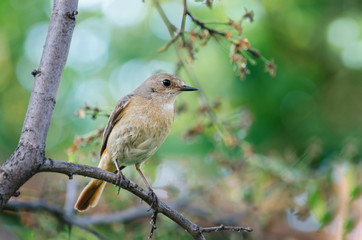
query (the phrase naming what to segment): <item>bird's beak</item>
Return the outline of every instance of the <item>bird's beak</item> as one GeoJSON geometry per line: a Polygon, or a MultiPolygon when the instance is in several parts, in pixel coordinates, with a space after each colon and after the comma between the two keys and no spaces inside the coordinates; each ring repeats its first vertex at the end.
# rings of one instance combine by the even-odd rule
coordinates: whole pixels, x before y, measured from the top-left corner
{"type": "Polygon", "coordinates": [[[180,87],[179,91],[196,91],[199,89],[185,85],[184,85],[180,87]]]}

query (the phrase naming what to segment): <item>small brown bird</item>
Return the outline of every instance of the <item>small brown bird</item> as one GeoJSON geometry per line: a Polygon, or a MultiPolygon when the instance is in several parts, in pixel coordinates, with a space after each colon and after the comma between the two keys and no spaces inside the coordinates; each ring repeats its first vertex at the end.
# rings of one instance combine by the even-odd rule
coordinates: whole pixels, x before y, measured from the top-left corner
{"type": "MultiPolygon", "coordinates": [[[[125,167],[134,164],[137,170],[143,179],[149,190],[153,191],[140,169],[140,164],[150,158],[162,144],[165,140],[171,128],[174,117],[174,103],[180,92],[199,90],[185,85],[183,81],[170,74],[164,73],[160,73],[152,76],[147,79],[136,89],[132,93],[125,96],[117,103],[109,118],[103,134],[103,139],[100,154],[100,159],[99,168],[112,172],[118,171],[122,178],[121,170],[125,167]]],[[[104,189],[106,182],[96,179],[92,179],[88,185],[82,191],[75,205],[75,209],[79,211],[84,211],[91,207],[96,206],[104,189]]]]}

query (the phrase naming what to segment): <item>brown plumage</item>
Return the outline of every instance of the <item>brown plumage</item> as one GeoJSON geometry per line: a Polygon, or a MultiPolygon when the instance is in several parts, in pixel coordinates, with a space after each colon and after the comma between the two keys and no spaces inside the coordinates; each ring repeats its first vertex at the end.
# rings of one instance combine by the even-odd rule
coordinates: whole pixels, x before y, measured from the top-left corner
{"type": "MultiPolygon", "coordinates": [[[[104,131],[102,145],[100,153],[100,159],[99,168],[112,172],[117,170],[121,170],[126,166],[134,164],[144,180],[147,186],[150,187],[139,168],[141,163],[145,161],[153,155],[162,144],[170,131],[174,116],[174,103],[179,93],[183,91],[193,91],[198,89],[184,85],[183,81],[170,74],[163,73],[152,76],[147,79],[136,89],[132,93],[127,95],[120,100],[115,107],[110,116],[104,131]]],[[[88,185],[82,191],[74,208],[79,211],[84,211],[91,207],[96,206],[99,200],[105,186],[105,182],[93,178],[88,185]]]]}

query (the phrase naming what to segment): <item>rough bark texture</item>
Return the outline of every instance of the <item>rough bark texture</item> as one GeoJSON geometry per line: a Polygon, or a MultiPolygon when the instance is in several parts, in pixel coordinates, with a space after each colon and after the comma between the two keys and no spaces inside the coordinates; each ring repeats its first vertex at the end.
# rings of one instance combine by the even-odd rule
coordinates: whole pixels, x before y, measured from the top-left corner
{"type": "Polygon", "coordinates": [[[59,85],[68,54],[73,31],[75,24],[75,15],[77,10],[78,0],[54,0],[53,9],[51,17],[47,36],[40,64],[38,70],[33,71],[34,79],[34,83],[27,110],[19,143],[15,151],[9,159],[0,166],[0,210],[19,187],[23,185],[28,179],[36,173],[42,164],[45,158],[44,153],[46,139],[56,100],[56,96],[59,85]]]}
{"type": "MultiPolygon", "coordinates": [[[[39,172],[56,172],[65,174],[69,176],[70,178],[74,175],[81,175],[99,179],[109,182],[116,185],[120,185],[124,189],[132,193],[150,205],[152,205],[153,200],[149,191],[147,191],[128,179],[119,183],[118,175],[96,167],[89,166],[65,162],[58,161],[47,158],[44,162],[39,169],[39,172]]],[[[163,214],[178,224],[184,229],[195,239],[201,240],[205,238],[201,232],[202,228],[197,225],[172,208],[164,202],[159,200],[158,205],[152,207],[152,209],[163,214]]]]}

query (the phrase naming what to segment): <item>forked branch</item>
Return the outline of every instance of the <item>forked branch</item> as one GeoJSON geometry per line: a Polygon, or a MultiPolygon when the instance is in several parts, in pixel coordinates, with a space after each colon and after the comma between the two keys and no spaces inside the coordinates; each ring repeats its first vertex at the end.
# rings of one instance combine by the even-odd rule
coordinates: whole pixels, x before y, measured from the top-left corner
{"type": "MultiPolygon", "coordinates": [[[[203,228],[192,222],[180,213],[164,202],[160,200],[157,205],[152,205],[153,199],[150,192],[144,189],[135,183],[126,178],[119,184],[118,175],[96,167],[84,165],[58,161],[47,158],[39,170],[39,172],[56,172],[65,174],[71,178],[74,175],[80,175],[99,179],[114,184],[118,183],[120,187],[134,194],[151,206],[154,212],[161,213],[179,225],[184,229],[195,239],[205,239],[202,233],[207,232],[216,231],[211,228],[203,228]]],[[[248,227],[231,226],[225,227],[216,226],[215,229],[230,231],[242,231],[249,232],[253,230],[248,227]]],[[[153,234],[154,229],[152,231],[153,234]]]]}

